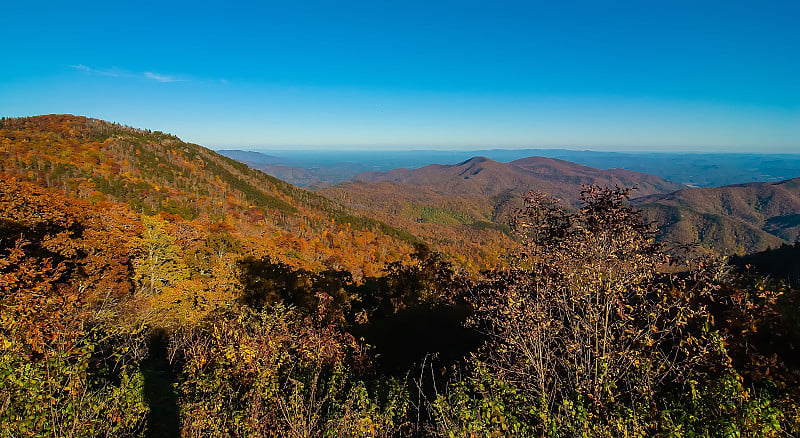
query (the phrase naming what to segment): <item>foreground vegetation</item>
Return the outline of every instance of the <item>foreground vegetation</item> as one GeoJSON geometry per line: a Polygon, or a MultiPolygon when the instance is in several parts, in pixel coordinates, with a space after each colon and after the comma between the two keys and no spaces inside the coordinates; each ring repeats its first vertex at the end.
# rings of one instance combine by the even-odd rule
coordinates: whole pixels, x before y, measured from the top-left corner
{"type": "Polygon", "coordinates": [[[594,188],[584,194],[582,210],[571,214],[545,196],[531,195],[516,224],[525,245],[508,268],[469,278],[456,272],[436,254],[419,245],[410,262],[389,264],[381,275],[356,282],[347,271],[313,272],[237,253],[238,242],[222,229],[202,235],[187,249],[165,217],[136,215],[120,206],[89,204],[8,180],[2,189],[1,330],[0,427],[7,436],[108,436],[181,434],[193,436],[781,436],[798,432],[797,362],[794,351],[798,337],[797,291],[764,279],[739,275],[717,262],[701,259],[679,269],[653,241],[653,232],[625,202],[623,191],[594,188]],[[467,323],[484,336],[482,345],[460,361],[426,360],[416,352],[418,365],[403,372],[390,371],[354,333],[370,336],[370,327],[422,309],[447,310],[467,305],[473,309],[467,323]]]}

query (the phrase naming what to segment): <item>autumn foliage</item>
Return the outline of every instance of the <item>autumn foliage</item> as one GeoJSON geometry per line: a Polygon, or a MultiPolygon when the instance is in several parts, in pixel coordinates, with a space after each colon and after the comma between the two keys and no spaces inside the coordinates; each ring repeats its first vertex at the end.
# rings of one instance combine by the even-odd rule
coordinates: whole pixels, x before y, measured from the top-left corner
{"type": "MultiPolygon", "coordinates": [[[[516,234],[493,229],[468,243],[423,241],[407,232],[356,213],[320,196],[291,186],[169,135],[71,116],[44,116],[0,121],[0,431],[5,436],[569,436],[784,436],[798,432],[798,291],[790,284],[735,270],[718,259],[676,260],[654,241],[656,231],[627,203],[627,190],[587,187],[576,212],[541,194],[530,194],[512,226],[516,234]],[[381,341],[377,333],[398,330],[416,347],[381,341]],[[448,332],[440,319],[457,317],[467,326],[448,332]],[[492,239],[481,256],[457,253],[492,239]],[[409,324],[436,328],[413,339],[409,324]]],[[[407,227],[429,239],[436,227],[407,227]]]]}
{"type": "MultiPolygon", "coordinates": [[[[798,428],[797,394],[786,386],[786,379],[795,382],[785,366],[779,377],[753,379],[752,371],[736,363],[758,322],[773,321],[776,291],[764,291],[754,296],[734,287],[725,266],[711,260],[693,261],[691,271],[677,271],[668,267],[676,263],[655,240],[655,230],[642,220],[641,213],[626,204],[628,190],[588,187],[583,191],[581,209],[572,213],[548,196],[532,192],[515,225],[526,247],[509,270],[491,273],[473,297],[478,310],[471,320],[491,337],[471,364],[470,372],[436,399],[437,431],[444,435],[587,436],[776,436],[798,428]]],[[[768,361],[751,362],[763,354],[755,342],[746,355],[749,365],[764,372],[777,365],[768,361]]]]}

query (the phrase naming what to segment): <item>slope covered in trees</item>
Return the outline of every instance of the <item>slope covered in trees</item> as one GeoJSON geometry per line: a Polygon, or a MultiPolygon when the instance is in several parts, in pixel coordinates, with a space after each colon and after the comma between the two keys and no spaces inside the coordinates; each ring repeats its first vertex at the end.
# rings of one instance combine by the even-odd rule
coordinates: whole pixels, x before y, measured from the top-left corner
{"type": "Polygon", "coordinates": [[[800,178],[783,181],[741,184],[712,188],[691,188],[664,195],[655,195],[638,199],[633,202],[645,211],[648,219],[656,221],[662,229],[662,239],[683,243],[698,242],[706,249],[722,254],[745,254],[793,243],[800,235],[800,178]]]}
{"type": "Polygon", "coordinates": [[[393,182],[364,182],[358,181],[321,190],[321,194],[341,204],[419,236],[434,244],[438,249],[451,255],[460,266],[486,268],[497,266],[505,252],[516,247],[518,243],[509,235],[508,216],[498,215],[486,197],[474,195],[444,195],[429,187],[416,187],[393,182]],[[475,266],[475,260],[485,260],[484,266],[475,266]],[[467,254],[479,255],[471,257],[467,254]]]}
{"type": "Polygon", "coordinates": [[[256,251],[295,266],[316,269],[346,265],[351,271],[373,275],[384,263],[396,260],[409,250],[414,237],[377,221],[354,215],[317,194],[292,186],[200,146],[183,142],[171,135],[126,127],[98,120],[65,115],[52,115],[19,119],[4,119],[0,125],[0,174],[60,190],[70,197],[85,199],[93,203],[108,201],[125,203],[132,211],[147,215],[158,213],[206,224],[215,224],[232,229],[246,246],[242,251],[256,251]]]}

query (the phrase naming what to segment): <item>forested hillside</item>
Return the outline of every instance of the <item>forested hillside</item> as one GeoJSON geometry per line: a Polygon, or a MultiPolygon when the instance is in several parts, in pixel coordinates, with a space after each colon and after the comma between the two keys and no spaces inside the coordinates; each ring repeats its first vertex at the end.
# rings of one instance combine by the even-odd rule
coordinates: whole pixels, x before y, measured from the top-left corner
{"type": "Polygon", "coordinates": [[[507,235],[508,225],[516,211],[521,208],[523,195],[530,190],[538,190],[568,201],[575,207],[580,192],[585,185],[639,187],[635,195],[671,192],[684,186],[654,176],[618,169],[607,171],[542,157],[531,157],[507,163],[500,163],[481,156],[453,165],[431,165],[416,169],[396,169],[385,172],[368,172],[357,175],[354,182],[341,184],[320,190],[322,194],[342,204],[374,216],[389,224],[407,230],[438,244],[445,251],[452,252],[465,263],[471,263],[458,248],[482,255],[481,260],[495,260],[494,254],[502,254],[502,248],[513,248],[516,242],[507,235]]]}
{"type": "Polygon", "coordinates": [[[437,248],[450,254],[460,265],[472,268],[476,267],[474,260],[486,260],[485,265],[478,267],[483,269],[497,266],[507,251],[517,247],[517,242],[509,234],[508,215],[498,214],[488,198],[480,195],[446,195],[427,186],[413,186],[392,182],[357,182],[325,188],[320,193],[341,204],[414,234],[436,244],[437,248]],[[479,255],[471,258],[468,253],[479,255]]]}
{"type": "Polygon", "coordinates": [[[648,219],[656,221],[662,229],[662,240],[684,243],[695,242],[700,244],[705,250],[727,255],[735,254],[742,255],[794,243],[800,236],[800,178],[783,181],[741,184],[712,188],[692,188],[665,195],[655,195],[635,200],[635,204],[644,210],[648,219]]]}
{"type": "MultiPolygon", "coordinates": [[[[527,194],[502,228],[491,205],[480,205],[466,193],[454,198],[423,189],[393,199],[405,230],[354,213],[354,199],[342,197],[352,208],[292,186],[170,135],[74,116],[53,115],[0,121],[0,433],[4,436],[288,437],[513,436],[529,437],[722,436],[792,436],[800,433],[800,292],[776,270],[771,277],[732,268],[719,258],[676,259],[656,240],[657,232],[630,203],[627,189],[585,186],[569,204],[540,193],[527,194]]],[[[380,218],[392,216],[390,201],[373,198],[380,218]]]]}
{"type": "MultiPolygon", "coordinates": [[[[370,218],[371,212],[348,209],[313,192],[296,187],[200,146],[184,142],[172,135],[122,126],[98,120],[66,115],[52,115],[21,119],[5,119],[0,127],[0,139],[4,153],[0,160],[0,170],[3,174],[61,190],[65,194],[94,202],[109,200],[125,203],[134,211],[147,215],[159,212],[178,216],[186,221],[224,222],[234,228],[263,253],[294,266],[316,269],[346,267],[359,275],[375,275],[385,263],[397,260],[409,251],[418,238],[407,232],[370,218]]],[[[466,260],[461,256],[459,263],[478,268],[485,265],[496,265],[499,261],[496,253],[460,251],[469,255],[466,260]]],[[[458,254],[440,247],[449,254],[458,254]]]]}
{"type": "Polygon", "coordinates": [[[215,225],[230,228],[246,247],[241,251],[258,256],[268,256],[295,266],[316,269],[344,266],[359,274],[374,275],[384,263],[397,260],[408,252],[415,237],[373,220],[353,215],[319,195],[290,185],[197,145],[186,143],[171,135],[126,127],[98,120],[65,115],[53,115],[29,118],[4,120],[0,126],[0,171],[5,176],[57,189],[69,197],[84,199],[92,203],[111,201],[127,204],[131,211],[148,216],[158,214],[201,228],[215,225]]]}

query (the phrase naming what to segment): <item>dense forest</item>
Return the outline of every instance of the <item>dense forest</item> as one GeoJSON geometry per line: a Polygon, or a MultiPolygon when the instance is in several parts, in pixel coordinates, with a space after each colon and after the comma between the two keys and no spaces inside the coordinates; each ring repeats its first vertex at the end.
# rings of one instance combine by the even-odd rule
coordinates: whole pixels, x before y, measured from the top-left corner
{"type": "Polygon", "coordinates": [[[375,216],[285,183],[173,136],[80,117],[52,116],[0,120],[0,430],[4,436],[211,436],[386,436],[678,437],[795,436],[800,432],[800,292],[797,281],[797,248],[788,246],[727,262],[682,242],[662,243],[654,226],[629,202],[630,190],[589,185],[568,205],[536,190],[524,196],[505,224],[495,222],[488,209],[471,211],[469,218],[458,216],[459,198],[439,209],[399,213],[430,219],[403,229],[384,212],[375,216]],[[436,226],[455,225],[474,233],[436,239],[436,226]]]}

